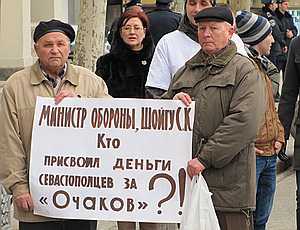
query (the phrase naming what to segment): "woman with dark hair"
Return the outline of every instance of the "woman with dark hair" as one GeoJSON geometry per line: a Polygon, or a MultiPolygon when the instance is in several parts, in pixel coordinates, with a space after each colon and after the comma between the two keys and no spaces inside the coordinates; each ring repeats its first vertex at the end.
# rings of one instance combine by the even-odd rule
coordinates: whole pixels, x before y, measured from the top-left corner
{"type": "Polygon", "coordinates": [[[122,14],[118,24],[118,28],[114,35],[115,41],[111,49],[111,52],[100,57],[97,61],[96,70],[96,74],[104,79],[108,87],[109,93],[112,96],[118,98],[145,98],[145,85],[150,63],[154,52],[154,47],[149,30],[149,25],[148,18],[140,6],[133,6],[122,14]]]}
{"type": "MultiPolygon", "coordinates": [[[[137,6],[133,6],[122,14],[118,24],[118,28],[114,35],[115,39],[110,53],[100,57],[97,61],[96,72],[97,75],[103,78],[107,85],[108,89],[110,95],[116,98],[145,98],[145,85],[151,59],[154,51],[154,47],[150,33],[148,19],[141,7],[137,6]]],[[[134,222],[118,222],[118,230],[134,230],[136,225],[134,222]]],[[[158,230],[158,224],[152,223],[140,223],[140,230],[158,230]]]]}

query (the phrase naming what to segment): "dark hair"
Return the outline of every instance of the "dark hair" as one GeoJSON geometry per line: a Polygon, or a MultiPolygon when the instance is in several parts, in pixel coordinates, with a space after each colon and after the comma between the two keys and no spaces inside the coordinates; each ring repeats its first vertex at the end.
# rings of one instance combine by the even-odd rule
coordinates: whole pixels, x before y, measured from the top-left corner
{"type": "Polygon", "coordinates": [[[149,29],[149,21],[147,16],[141,7],[137,6],[132,6],[123,13],[120,18],[118,22],[117,30],[114,33],[115,42],[113,42],[111,50],[111,52],[117,53],[121,52],[121,50],[125,48],[129,48],[127,44],[126,45],[120,35],[120,32],[122,28],[131,18],[135,18],[136,17],[140,19],[145,30],[146,30],[144,39],[142,42],[144,47],[148,47],[153,46],[153,43],[151,35],[149,29]]]}

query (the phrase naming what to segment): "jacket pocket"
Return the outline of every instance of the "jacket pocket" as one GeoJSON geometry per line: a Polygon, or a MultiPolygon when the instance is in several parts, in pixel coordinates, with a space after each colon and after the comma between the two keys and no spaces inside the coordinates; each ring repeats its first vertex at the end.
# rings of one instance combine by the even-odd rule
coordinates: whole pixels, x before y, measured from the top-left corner
{"type": "Polygon", "coordinates": [[[240,154],[238,154],[229,164],[222,168],[218,168],[218,169],[214,168],[210,168],[210,169],[206,171],[204,169],[204,176],[209,186],[217,190],[223,189],[226,190],[230,190],[234,187],[238,185],[238,179],[240,171],[239,168],[239,162],[240,154]]]}
{"type": "Polygon", "coordinates": [[[205,90],[205,96],[202,98],[203,102],[206,106],[207,111],[214,117],[215,121],[211,120],[212,124],[218,125],[221,120],[219,119],[223,119],[226,115],[227,117],[233,92],[235,84],[235,77],[227,74],[222,74],[220,77],[212,76],[211,80],[210,80],[206,83],[205,90]],[[216,77],[215,79],[213,78],[216,77]]]}

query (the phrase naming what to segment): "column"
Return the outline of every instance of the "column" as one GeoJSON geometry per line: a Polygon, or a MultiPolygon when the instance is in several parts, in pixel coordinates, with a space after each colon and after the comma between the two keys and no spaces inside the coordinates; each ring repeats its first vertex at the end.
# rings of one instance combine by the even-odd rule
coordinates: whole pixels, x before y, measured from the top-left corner
{"type": "Polygon", "coordinates": [[[27,66],[32,64],[31,45],[31,29],[30,6],[30,0],[10,0],[8,1],[0,1],[0,12],[0,68],[15,68],[27,66]]]}

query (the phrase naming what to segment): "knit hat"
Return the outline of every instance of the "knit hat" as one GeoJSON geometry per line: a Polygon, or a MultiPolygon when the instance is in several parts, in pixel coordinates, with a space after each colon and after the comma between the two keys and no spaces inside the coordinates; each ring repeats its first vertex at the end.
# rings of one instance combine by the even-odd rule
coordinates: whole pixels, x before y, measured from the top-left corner
{"type": "Polygon", "coordinates": [[[267,19],[263,17],[247,11],[238,11],[236,17],[237,32],[240,37],[244,43],[245,43],[252,46],[257,44],[264,40],[272,31],[271,26],[267,19]]]}

